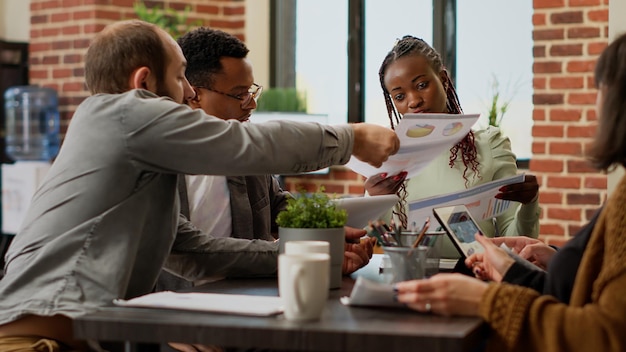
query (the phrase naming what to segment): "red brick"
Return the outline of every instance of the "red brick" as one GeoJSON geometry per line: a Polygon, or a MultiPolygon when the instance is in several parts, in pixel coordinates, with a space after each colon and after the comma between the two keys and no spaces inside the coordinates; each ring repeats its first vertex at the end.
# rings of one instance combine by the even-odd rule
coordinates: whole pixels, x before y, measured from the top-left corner
{"type": "Polygon", "coordinates": [[[578,121],[581,119],[582,111],[579,109],[561,109],[555,108],[550,111],[550,121],[578,121]]]}
{"type": "Polygon", "coordinates": [[[231,21],[223,20],[210,20],[209,22],[209,26],[212,27],[224,29],[239,29],[244,28],[245,24],[245,21],[241,20],[235,20],[231,21]]]}
{"type": "Polygon", "coordinates": [[[567,72],[593,72],[595,65],[595,60],[584,60],[580,61],[576,60],[577,61],[571,61],[567,63],[567,72]]]}
{"type": "Polygon", "coordinates": [[[583,51],[583,44],[564,44],[562,45],[553,45],[550,49],[550,55],[559,57],[560,56],[578,56],[582,55],[583,51]]]}
{"type": "Polygon", "coordinates": [[[606,190],[608,186],[607,176],[586,176],[584,180],[584,187],[586,188],[597,189],[601,189],[606,190]]]}
{"type": "Polygon", "coordinates": [[[596,27],[580,27],[576,28],[569,28],[567,31],[567,38],[573,39],[578,38],[597,38],[601,36],[601,29],[596,27]]]}
{"type": "Polygon", "coordinates": [[[536,108],[536,106],[533,110],[533,121],[545,121],[546,119],[545,109],[536,108]]]}
{"type": "Polygon", "coordinates": [[[536,41],[550,41],[564,39],[565,35],[564,29],[541,29],[539,30],[535,29],[532,34],[532,38],[536,41]]]}
{"type": "Polygon", "coordinates": [[[83,5],[82,4],[81,0],[62,0],[62,5],[60,5],[64,8],[79,6],[83,5]]]}
{"type": "Polygon", "coordinates": [[[214,15],[219,13],[219,7],[212,5],[197,5],[196,12],[199,13],[206,14],[210,14],[214,15]]]}
{"type": "Polygon", "coordinates": [[[557,93],[551,94],[545,93],[543,94],[533,94],[533,104],[538,105],[550,105],[563,104],[564,102],[564,95],[562,94],[557,93]]]}
{"type": "Polygon", "coordinates": [[[47,65],[52,65],[57,64],[61,61],[60,60],[59,56],[54,55],[56,56],[44,56],[42,62],[42,64],[47,65]]]}
{"type": "Polygon", "coordinates": [[[57,28],[43,28],[41,31],[42,38],[43,37],[51,37],[59,35],[61,32],[61,28],[57,28]]]}
{"type": "Polygon", "coordinates": [[[91,19],[95,17],[95,12],[90,10],[88,11],[75,11],[72,15],[72,16],[74,20],[91,19]]]}
{"type": "Polygon", "coordinates": [[[554,155],[565,155],[582,156],[582,144],[575,142],[551,142],[549,148],[549,154],[554,155]]]}
{"type": "Polygon", "coordinates": [[[580,221],[581,219],[581,210],[577,209],[551,208],[547,210],[547,217],[551,219],[561,220],[580,221]]]}
{"type": "Polygon", "coordinates": [[[345,194],[345,189],[343,184],[331,184],[325,183],[324,185],[325,193],[326,193],[332,196],[333,194],[341,195],[345,194]]]}
{"type": "Polygon", "coordinates": [[[46,69],[37,69],[31,68],[29,71],[29,77],[31,80],[36,79],[47,79],[48,77],[48,70],[46,69]]]}
{"type": "Polygon", "coordinates": [[[574,193],[572,194],[567,194],[566,196],[567,204],[572,205],[600,205],[600,196],[596,193],[588,193],[584,194],[578,193],[574,193]]]}
{"type": "Polygon", "coordinates": [[[70,14],[66,12],[62,12],[64,13],[56,13],[51,15],[50,18],[51,22],[55,23],[56,22],[66,22],[70,20],[70,14]]]}
{"type": "Polygon", "coordinates": [[[60,1],[56,0],[51,0],[49,1],[43,1],[42,0],[40,9],[54,9],[59,8],[61,4],[60,1]]]}
{"type": "Polygon", "coordinates": [[[533,49],[533,57],[538,58],[546,57],[546,46],[544,45],[540,45],[538,46],[534,46],[533,49]]]}
{"type": "Polygon", "coordinates": [[[332,177],[333,179],[340,180],[359,180],[360,176],[356,173],[352,171],[347,169],[343,170],[338,169],[334,169],[331,171],[332,177]]]}
{"type": "Polygon", "coordinates": [[[534,157],[530,162],[530,168],[532,171],[543,172],[564,172],[564,167],[563,162],[558,160],[538,160],[534,157]]]}
{"type": "Polygon", "coordinates": [[[545,77],[535,77],[537,76],[533,77],[533,88],[537,90],[538,89],[545,89],[547,80],[545,77]]]}
{"type": "Polygon", "coordinates": [[[572,173],[598,173],[598,170],[591,166],[591,164],[586,160],[570,160],[568,161],[567,162],[567,172],[572,173]]]}
{"type": "Polygon", "coordinates": [[[551,124],[549,125],[534,125],[532,128],[532,133],[533,137],[564,137],[564,129],[562,125],[551,124]]]}
{"type": "Polygon", "coordinates": [[[236,7],[224,7],[223,10],[223,14],[226,15],[245,15],[245,6],[238,6],[236,7]]]}
{"type": "MultiPolygon", "coordinates": [[[[582,225],[574,224],[569,224],[567,227],[569,236],[573,236],[577,234],[583,226],[582,225]]],[[[560,246],[555,244],[554,244],[556,246],[560,246]]]]}
{"type": "Polygon", "coordinates": [[[595,43],[591,43],[587,44],[587,53],[590,55],[598,55],[607,47],[608,43],[606,42],[597,42],[595,43]]]}
{"type": "Polygon", "coordinates": [[[535,9],[548,8],[557,8],[564,7],[566,1],[562,0],[533,0],[533,8],[535,9]]]}
{"type": "Polygon", "coordinates": [[[552,77],[550,80],[550,88],[555,89],[567,89],[584,88],[585,84],[584,77],[582,76],[567,76],[563,77],[552,77]]]}
{"type": "Polygon", "coordinates": [[[601,4],[601,0],[569,0],[569,5],[572,7],[587,7],[596,6],[601,4]]]}
{"type": "Polygon", "coordinates": [[[41,42],[39,43],[33,43],[29,44],[29,49],[30,53],[37,52],[45,51],[49,51],[51,48],[51,43],[49,42],[41,42]]]}
{"type": "Polygon", "coordinates": [[[586,111],[586,117],[587,121],[597,121],[597,113],[595,109],[590,109],[586,111]]]}
{"type": "Polygon", "coordinates": [[[54,68],[52,77],[55,79],[60,78],[65,78],[70,77],[72,76],[71,71],[72,70],[66,69],[55,69],[54,68]]]}
{"type": "Polygon", "coordinates": [[[550,17],[551,23],[556,24],[560,24],[583,23],[583,11],[567,11],[569,12],[553,13],[550,17]]]}
{"type": "Polygon", "coordinates": [[[534,154],[545,154],[546,152],[546,143],[544,142],[539,142],[533,141],[531,147],[533,155],[534,154]]]}
{"type": "Polygon", "coordinates": [[[85,87],[83,83],[73,82],[69,83],[64,83],[62,86],[62,91],[65,92],[81,92],[85,90],[85,87]]]}
{"type": "Polygon", "coordinates": [[[596,127],[595,125],[589,126],[578,126],[574,125],[572,126],[568,126],[566,132],[567,137],[592,137],[594,136],[596,131],[596,127]]]}
{"type": "Polygon", "coordinates": [[[533,65],[533,72],[536,73],[558,73],[562,72],[562,63],[557,61],[550,61],[548,62],[534,62],[533,65]]]}
{"type": "Polygon", "coordinates": [[[545,13],[533,13],[532,18],[532,22],[534,26],[538,26],[545,25],[547,22],[545,13]]]}
{"type": "Polygon", "coordinates": [[[365,193],[365,189],[364,186],[350,185],[348,187],[348,193],[352,195],[362,195],[365,193]]]}
{"type": "Polygon", "coordinates": [[[592,208],[590,209],[585,209],[584,214],[585,212],[585,218],[587,221],[592,219],[595,214],[597,211],[597,209],[596,208],[592,208]]]}
{"type": "Polygon", "coordinates": [[[608,23],[609,14],[608,13],[608,9],[604,9],[600,10],[590,10],[588,13],[588,19],[594,22],[599,22],[608,23]]]}
{"type": "Polygon", "coordinates": [[[562,189],[580,189],[581,181],[580,177],[566,176],[548,176],[547,187],[551,188],[562,189]]]}
{"type": "Polygon", "coordinates": [[[131,7],[138,1],[134,0],[110,0],[112,5],[120,7],[131,7]]]}
{"type": "Polygon", "coordinates": [[[83,58],[83,56],[79,54],[68,54],[63,56],[63,63],[68,64],[77,63],[81,63],[83,58]]]}
{"type": "Polygon", "coordinates": [[[560,192],[556,192],[542,191],[539,195],[539,203],[542,204],[562,204],[563,198],[563,194],[560,192]]]}
{"type": "Polygon", "coordinates": [[[84,33],[87,34],[98,33],[103,30],[106,26],[105,24],[100,24],[90,23],[84,25],[83,28],[84,33]]]}
{"type": "Polygon", "coordinates": [[[90,43],[90,39],[78,39],[73,41],[73,45],[74,49],[87,49],[90,43]]]}
{"type": "Polygon", "coordinates": [[[30,20],[31,25],[34,24],[39,24],[48,23],[48,15],[31,15],[30,20]]]}
{"type": "Polygon", "coordinates": [[[557,235],[561,236],[565,235],[565,230],[562,225],[556,224],[549,224],[543,223],[541,224],[540,225],[540,234],[545,235],[549,234],[550,235],[557,235]]]}
{"type": "Polygon", "coordinates": [[[568,99],[568,103],[574,105],[595,105],[596,101],[596,95],[598,95],[594,92],[595,93],[570,93],[568,99]]]}
{"type": "Polygon", "coordinates": [[[69,26],[62,28],[62,33],[65,35],[72,35],[79,34],[80,32],[80,26],[76,25],[72,26],[69,26]]]}
{"type": "Polygon", "coordinates": [[[71,47],[71,42],[69,41],[54,41],[56,42],[52,42],[52,50],[63,50],[70,49],[71,47]]]}
{"type": "Polygon", "coordinates": [[[122,15],[117,11],[107,11],[99,9],[95,9],[95,18],[100,19],[107,19],[117,21],[122,20],[122,15]]]}

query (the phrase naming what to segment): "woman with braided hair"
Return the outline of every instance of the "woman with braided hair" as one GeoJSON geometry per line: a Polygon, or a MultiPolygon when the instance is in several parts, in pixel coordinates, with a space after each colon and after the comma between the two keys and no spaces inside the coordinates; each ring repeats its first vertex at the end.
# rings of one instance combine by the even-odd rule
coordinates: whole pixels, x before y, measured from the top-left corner
{"type": "MultiPolygon", "coordinates": [[[[425,169],[408,181],[405,172],[395,175],[380,174],[370,177],[364,185],[369,195],[398,193],[401,200],[394,209],[394,213],[405,228],[407,224],[407,202],[413,200],[460,190],[517,174],[516,159],[511,150],[509,139],[501,134],[498,128],[490,127],[486,129],[469,132],[460,142],[434,159],[425,169]]],[[[454,87],[442,62],[440,54],[423,40],[412,36],[405,36],[394,45],[385,58],[379,71],[380,81],[392,128],[398,123],[404,113],[439,113],[462,114],[462,110],[454,87]]],[[[524,183],[509,185],[501,188],[498,198],[519,202],[521,206],[512,206],[504,213],[498,216],[495,221],[481,221],[479,225],[488,237],[523,235],[537,238],[539,211],[537,198],[538,186],[535,176],[527,175],[524,183]]],[[[449,241],[444,252],[445,257],[458,257],[458,253],[449,241]]]]}
{"type": "MultiPolygon", "coordinates": [[[[479,235],[474,236],[485,248],[484,253],[470,255],[465,261],[482,280],[459,274],[438,274],[429,279],[402,282],[395,285],[396,299],[414,310],[449,316],[454,315],[481,317],[490,326],[486,351],[626,351],[626,239],[626,177],[622,177],[603,207],[594,219],[553,255],[548,267],[542,291],[502,282],[515,265],[514,259],[490,240],[479,235]]],[[[599,57],[595,70],[596,85],[598,89],[596,109],[598,118],[597,132],[589,154],[592,164],[600,170],[609,171],[618,166],[626,166],[626,70],[626,34],[622,34],[609,45],[599,57]]]]}

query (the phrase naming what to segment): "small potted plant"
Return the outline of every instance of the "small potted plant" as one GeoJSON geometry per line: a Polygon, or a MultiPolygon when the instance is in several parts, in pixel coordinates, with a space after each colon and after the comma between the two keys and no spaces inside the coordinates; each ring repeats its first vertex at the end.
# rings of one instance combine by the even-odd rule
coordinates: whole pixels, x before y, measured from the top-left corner
{"type": "Polygon", "coordinates": [[[344,226],[347,220],[347,213],[345,209],[340,209],[324,191],[322,186],[318,191],[310,194],[300,191],[298,195],[288,200],[286,208],[277,215],[276,222],[279,226],[280,253],[284,252],[284,243],[288,241],[301,240],[316,240],[329,242],[331,262],[330,283],[330,289],[339,288],[341,284],[343,257],[345,239],[344,226]]]}

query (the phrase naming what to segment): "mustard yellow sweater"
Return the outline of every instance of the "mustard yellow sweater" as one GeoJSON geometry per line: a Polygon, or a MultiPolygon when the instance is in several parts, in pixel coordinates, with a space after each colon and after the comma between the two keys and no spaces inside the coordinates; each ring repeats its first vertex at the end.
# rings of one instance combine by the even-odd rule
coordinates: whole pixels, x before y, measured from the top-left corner
{"type": "Polygon", "coordinates": [[[598,219],[582,258],[576,277],[569,306],[559,302],[554,297],[540,294],[531,289],[507,284],[491,284],[480,307],[480,314],[492,328],[488,346],[488,351],[626,351],[626,177],[623,177],[598,219]]]}

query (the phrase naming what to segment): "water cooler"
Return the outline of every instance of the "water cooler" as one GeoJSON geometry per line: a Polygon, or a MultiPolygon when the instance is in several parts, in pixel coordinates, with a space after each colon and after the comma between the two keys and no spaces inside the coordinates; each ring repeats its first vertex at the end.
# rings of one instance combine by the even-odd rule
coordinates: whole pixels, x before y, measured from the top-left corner
{"type": "Polygon", "coordinates": [[[34,86],[15,86],[7,89],[4,94],[5,107],[5,147],[6,155],[15,163],[2,165],[2,232],[6,234],[15,234],[21,226],[22,221],[29,206],[33,195],[41,183],[59,149],[59,129],[60,123],[58,109],[58,99],[56,91],[52,89],[34,86]]]}

